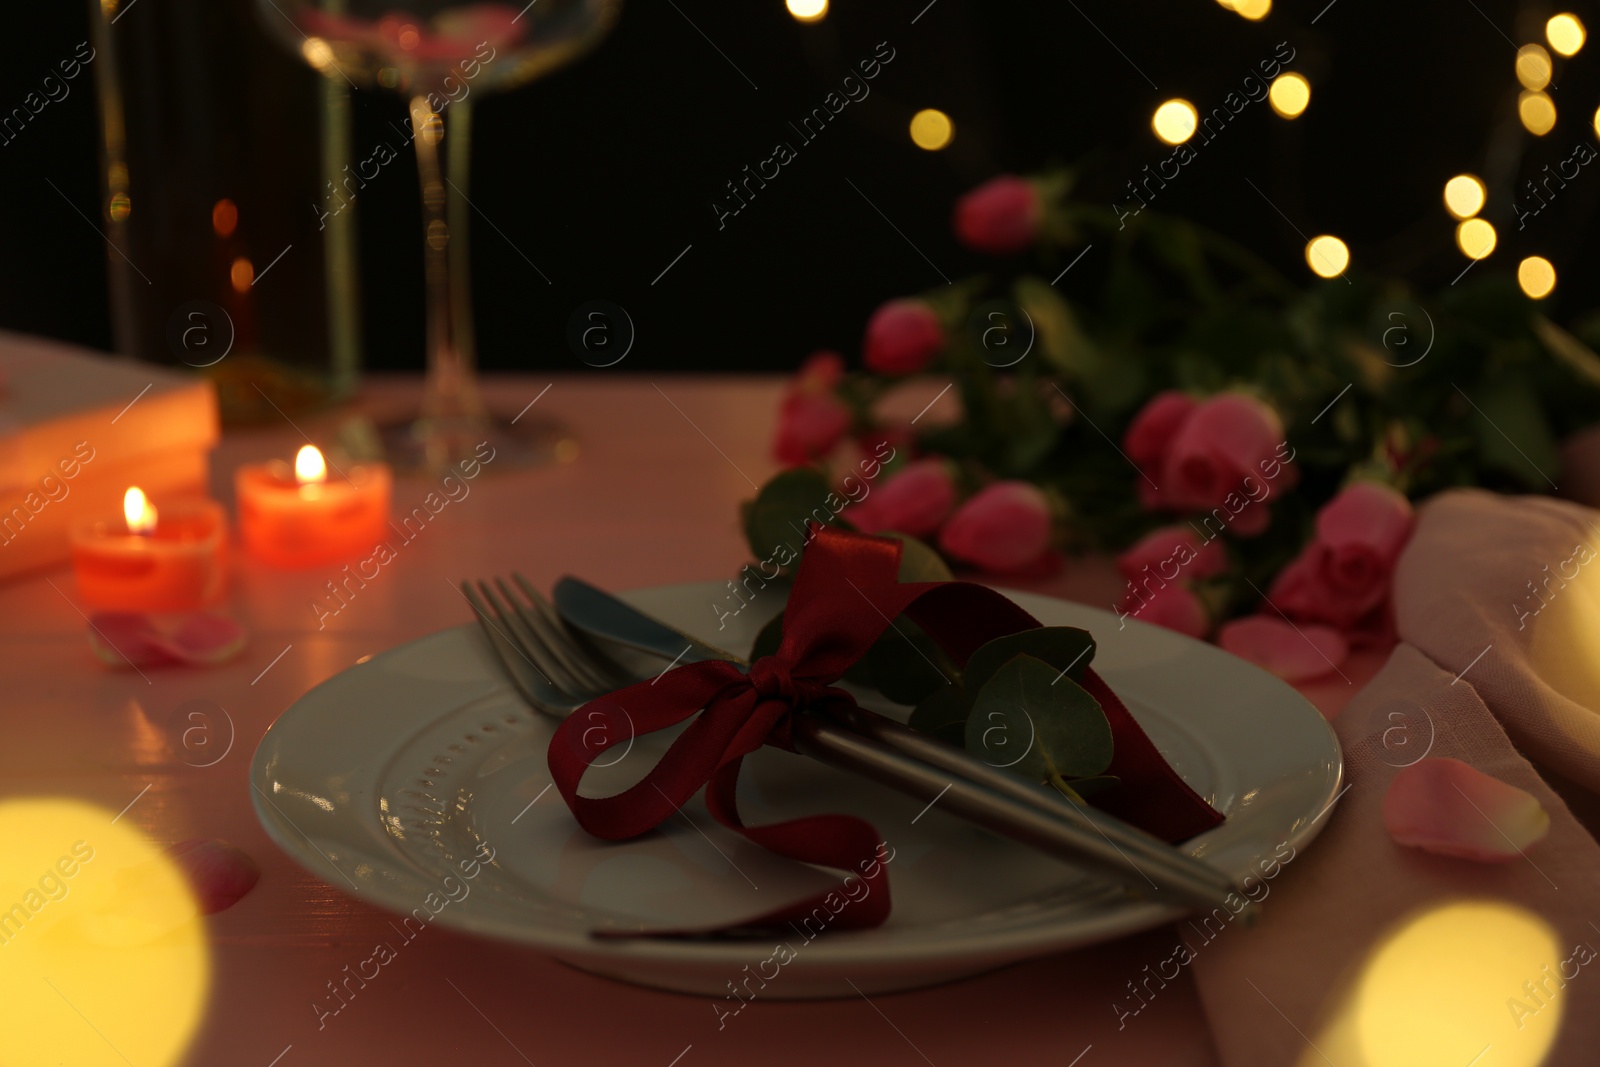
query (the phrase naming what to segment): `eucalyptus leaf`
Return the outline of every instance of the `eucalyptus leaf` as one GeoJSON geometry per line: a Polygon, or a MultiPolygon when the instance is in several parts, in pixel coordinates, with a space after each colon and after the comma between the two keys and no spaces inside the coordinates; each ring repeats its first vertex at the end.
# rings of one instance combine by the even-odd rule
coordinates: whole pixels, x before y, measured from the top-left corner
{"type": "Polygon", "coordinates": [[[1044,783],[1056,777],[1069,779],[1098,776],[1110,766],[1114,750],[1110,726],[1098,702],[1084,689],[1049,664],[1028,655],[1017,655],[1000,667],[977,694],[966,723],[964,739],[967,751],[990,765],[1008,769],[1032,781],[1044,783]]]}
{"type": "Polygon", "coordinates": [[[758,561],[773,561],[774,565],[788,569],[793,567],[804,547],[808,522],[814,521],[826,525],[834,524],[846,501],[831,489],[822,473],[811,467],[799,467],[781,472],[761,488],[756,499],[743,504],[743,526],[749,546],[758,561]]]}
{"type": "Polygon", "coordinates": [[[888,699],[900,704],[917,705],[943,686],[949,685],[957,672],[931,638],[907,617],[902,616],[881,634],[863,659],[874,687],[888,699]]]}
{"type": "Polygon", "coordinates": [[[886,531],[879,535],[899,540],[902,544],[902,553],[897,579],[901,583],[944,581],[953,580],[953,573],[940,555],[926,543],[906,534],[894,531],[886,531]]]}
{"type": "Polygon", "coordinates": [[[963,685],[969,693],[978,693],[1001,666],[1018,654],[1026,654],[1049,664],[1058,672],[1065,671],[1072,679],[1082,679],[1084,671],[1094,659],[1095,641],[1087,631],[1069,627],[1042,627],[1023,631],[991,640],[976,650],[968,660],[963,676],[963,685]]]}
{"type": "Polygon", "coordinates": [[[965,695],[959,685],[949,684],[936,690],[917,705],[907,722],[910,727],[959,747],[964,747],[966,726],[969,710],[965,695]]]}

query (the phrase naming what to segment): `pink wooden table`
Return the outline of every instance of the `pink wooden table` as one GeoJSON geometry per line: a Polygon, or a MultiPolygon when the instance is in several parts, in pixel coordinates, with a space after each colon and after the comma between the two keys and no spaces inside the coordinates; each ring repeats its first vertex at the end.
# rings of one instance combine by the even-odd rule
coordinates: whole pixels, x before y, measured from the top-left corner
{"type": "MultiPolygon", "coordinates": [[[[9,652],[0,665],[6,743],[0,752],[4,796],[72,796],[118,811],[138,796],[123,818],[162,846],[190,837],[223,837],[248,851],[264,869],[260,884],[236,906],[206,920],[214,975],[205,1016],[186,1065],[506,1064],[791,1065],[861,1062],[955,1066],[999,1063],[1208,1065],[1217,1063],[1188,971],[1120,1033],[1112,1006],[1129,978],[1166,953],[1172,935],[1163,931],[1028,963],[953,985],[905,994],[809,1003],[756,1002],[720,1033],[709,999],[639,989],[580,973],[536,954],[431,928],[320,1029],[313,1003],[326,994],[325,983],[392,934],[388,916],[308,874],[270,843],[254,817],[246,772],[256,744],[274,719],[303,692],[365,656],[472,617],[453,583],[458,577],[521,570],[542,586],[569,570],[614,588],[729,577],[747,557],[736,521],[737,504],[774,470],[767,449],[780,382],[769,378],[592,378],[558,378],[533,411],[567,421],[582,444],[577,461],[543,470],[482,476],[320,631],[312,604],[336,568],[281,573],[241,562],[225,609],[249,628],[250,644],[238,661],[211,670],[110,671],[92,659],[64,569],[0,586],[0,633],[9,652]],[[211,700],[231,718],[237,741],[215,766],[194,768],[175,751],[165,725],[179,704],[211,700]]],[[[301,437],[287,426],[228,434],[213,463],[214,495],[227,500],[232,469],[242,461],[291,454],[301,437]]],[[[1121,581],[1103,560],[1080,564],[1041,588],[1103,606],[1114,600],[1121,581]]],[[[1368,660],[1308,692],[1330,714],[1373,672],[1368,660]]],[[[549,377],[495,380],[491,393],[513,412],[535,397],[549,377]]],[[[435,486],[428,478],[397,480],[394,510],[407,512],[435,486]]],[[[411,386],[379,382],[370,392],[392,400],[411,386]]]]}

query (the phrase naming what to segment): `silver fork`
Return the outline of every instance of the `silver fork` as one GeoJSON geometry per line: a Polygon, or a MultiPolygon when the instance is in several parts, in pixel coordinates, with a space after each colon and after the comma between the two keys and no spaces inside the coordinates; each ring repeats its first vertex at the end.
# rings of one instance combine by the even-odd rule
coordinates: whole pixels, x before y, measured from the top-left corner
{"type": "MultiPolygon", "coordinates": [[[[1070,862],[1137,895],[1154,897],[1166,903],[1209,910],[1238,895],[1228,875],[1170,846],[1102,814],[1067,808],[1033,794],[1021,780],[992,771],[984,782],[970,779],[964,762],[938,750],[934,742],[876,716],[850,716],[854,728],[820,714],[801,712],[793,717],[792,736],[797,750],[819,761],[866,777],[1000,834],[1070,862]]],[[[503,579],[460,584],[506,674],[526,703],[543,714],[562,719],[591,700],[639,680],[596,650],[585,646],[540,592],[519,574],[513,576],[522,597],[503,579]]]]}

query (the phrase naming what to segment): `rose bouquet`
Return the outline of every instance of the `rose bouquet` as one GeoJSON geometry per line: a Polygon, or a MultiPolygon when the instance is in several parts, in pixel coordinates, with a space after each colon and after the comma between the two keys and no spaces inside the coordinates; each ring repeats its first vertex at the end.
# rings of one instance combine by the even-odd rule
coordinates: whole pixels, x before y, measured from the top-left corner
{"type": "Polygon", "coordinates": [[[1560,475],[1558,442],[1600,415],[1600,358],[1577,336],[1545,318],[1509,276],[1484,270],[1427,298],[1400,282],[1349,273],[1299,288],[1247,250],[1192,222],[1146,210],[1133,216],[1071,199],[1072,175],[996,178],[960,198],[952,222],[962,244],[997,260],[995,270],[932,291],[890,299],[866,323],[858,371],[833,351],[807,357],[782,399],[773,449],[786,468],[744,506],[745,530],[757,559],[769,560],[775,543],[802,543],[815,525],[835,525],[927,541],[930,558],[1001,575],[1040,575],[1074,552],[1112,552],[1126,581],[1117,614],[1207,637],[1291,680],[1334,670],[1352,646],[1391,640],[1390,573],[1411,531],[1413,500],[1450,486],[1473,485],[1508,491],[1553,491],[1560,475]],[[914,418],[901,414],[908,391],[934,400],[914,418]]]}

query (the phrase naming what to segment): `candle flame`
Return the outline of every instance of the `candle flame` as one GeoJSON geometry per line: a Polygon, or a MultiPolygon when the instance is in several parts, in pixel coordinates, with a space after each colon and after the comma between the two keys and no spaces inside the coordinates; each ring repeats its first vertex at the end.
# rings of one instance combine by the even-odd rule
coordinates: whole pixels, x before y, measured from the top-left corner
{"type": "Polygon", "coordinates": [[[130,532],[138,534],[148,534],[154,530],[157,520],[157,513],[142,490],[135,486],[127,489],[124,498],[124,514],[127,526],[130,532]]]}
{"type": "Polygon", "coordinates": [[[295,461],[295,473],[297,481],[302,484],[323,482],[326,478],[326,464],[322,454],[315,446],[307,444],[298,451],[295,461]]]}

